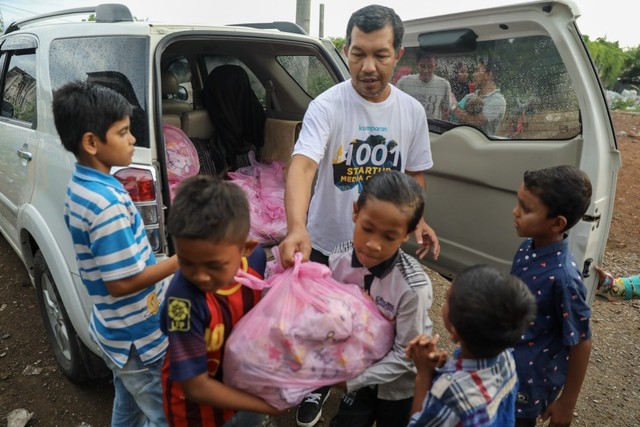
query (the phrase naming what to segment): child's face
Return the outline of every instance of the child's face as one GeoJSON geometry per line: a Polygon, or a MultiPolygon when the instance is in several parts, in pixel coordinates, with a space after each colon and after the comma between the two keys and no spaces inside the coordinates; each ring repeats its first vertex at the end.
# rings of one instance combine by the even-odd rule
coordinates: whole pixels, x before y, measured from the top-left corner
{"type": "Polygon", "coordinates": [[[129,116],[121,120],[114,122],[107,132],[105,141],[98,140],[95,145],[94,159],[96,163],[96,168],[108,174],[112,166],[127,166],[131,164],[134,152],[135,138],[131,133],[129,116]]]}
{"type": "Polygon", "coordinates": [[[409,218],[408,208],[401,206],[397,206],[392,203],[370,197],[360,209],[354,204],[353,220],[355,225],[353,240],[356,255],[361,264],[366,267],[371,267],[379,264],[389,259],[399,248],[402,243],[408,239],[407,231],[409,218]]]}
{"type": "Polygon", "coordinates": [[[513,210],[514,224],[518,236],[532,238],[537,246],[551,243],[562,237],[562,229],[558,227],[558,217],[548,218],[548,209],[537,195],[521,184],[518,190],[517,197],[517,202],[513,210]]]}
{"type": "Polygon", "coordinates": [[[242,257],[249,255],[255,246],[248,242],[242,245],[220,242],[215,243],[204,239],[182,238],[175,238],[174,242],[180,269],[185,278],[204,292],[215,292],[228,285],[235,283],[234,277],[241,266],[242,257]]]}

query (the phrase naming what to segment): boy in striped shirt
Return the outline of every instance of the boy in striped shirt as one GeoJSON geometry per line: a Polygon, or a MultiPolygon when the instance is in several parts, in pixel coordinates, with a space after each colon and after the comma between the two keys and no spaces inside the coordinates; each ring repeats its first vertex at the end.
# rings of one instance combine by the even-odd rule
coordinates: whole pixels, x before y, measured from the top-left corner
{"type": "Polygon", "coordinates": [[[165,287],[162,281],[176,271],[178,264],[175,256],[157,264],[147,238],[142,219],[130,196],[119,181],[109,174],[112,167],[127,166],[132,162],[135,140],[130,131],[130,118],[132,107],[123,96],[108,88],[86,82],[71,82],[55,91],[53,101],[54,121],[63,146],[76,156],[77,162],[67,189],[64,208],[65,221],[73,239],[80,275],[93,303],[89,332],[102,351],[102,357],[113,373],[115,392],[111,426],[166,426],[162,406],[160,372],[167,345],[167,338],[159,328],[159,308],[164,296],[165,287]]]}

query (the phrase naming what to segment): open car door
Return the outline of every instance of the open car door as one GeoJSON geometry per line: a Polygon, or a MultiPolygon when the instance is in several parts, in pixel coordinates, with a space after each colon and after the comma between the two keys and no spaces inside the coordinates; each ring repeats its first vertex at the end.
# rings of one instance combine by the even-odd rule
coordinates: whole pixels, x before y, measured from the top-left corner
{"type": "MultiPolygon", "coordinates": [[[[463,268],[477,263],[490,264],[508,273],[513,256],[521,241],[514,230],[512,210],[516,203],[516,194],[525,171],[563,164],[578,166],[588,174],[593,186],[592,202],[585,216],[569,233],[570,247],[583,274],[590,301],[594,299],[597,277],[592,266],[601,264],[611,221],[617,173],[620,166],[614,131],[602,87],[575,21],[580,12],[575,4],[563,1],[537,1],[521,4],[407,21],[403,43],[406,52],[395,70],[417,75],[416,53],[420,50],[431,52],[437,57],[437,74],[451,81],[456,63],[466,64],[472,76],[480,61],[497,59],[500,67],[496,83],[506,102],[506,110],[493,127],[465,124],[448,114],[429,118],[429,129],[435,166],[427,172],[427,195],[426,220],[438,233],[442,252],[436,262],[429,256],[423,261],[431,268],[450,278],[463,268]]],[[[408,251],[415,252],[415,244],[409,243],[408,251]]],[[[461,100],[451,100],[451,106],[461,100]]]]}

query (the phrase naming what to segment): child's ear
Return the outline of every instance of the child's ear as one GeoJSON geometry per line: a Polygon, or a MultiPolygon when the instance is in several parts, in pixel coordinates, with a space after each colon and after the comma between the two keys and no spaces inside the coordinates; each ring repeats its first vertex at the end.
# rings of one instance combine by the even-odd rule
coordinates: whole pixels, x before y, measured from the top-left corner
{"type": "Polygon", "coordinates": [[[242,249],[242,256],[249,257],[255,249],[259,243],[255,240],[247,240],[244,245],[242,249]]]}
{"type": "Polygon", "coordinates": [[[82,135],[81,144],[83,150],[87,153],[91,155],[96,155],[97,151],[99,140],[95,134],[91,132],[86,132],[82,135]]]}
{"type": "Polygon", "coordinates": [[[352,220],[355,224],[357,218],[358,212],[358,207],[357,202],[353,202],[352,220]]]}
{"type": "Polygon", "coordinates": [[[553,220],[552,226],[555,233],[563,233],[567,225],[567,218],[561,215],[557,215],[553,220]]]}

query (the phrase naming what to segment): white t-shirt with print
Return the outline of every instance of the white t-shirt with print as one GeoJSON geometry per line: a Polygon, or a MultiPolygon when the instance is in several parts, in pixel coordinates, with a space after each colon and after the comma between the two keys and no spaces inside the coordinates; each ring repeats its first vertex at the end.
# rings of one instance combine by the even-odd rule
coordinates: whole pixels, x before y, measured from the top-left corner
{"type": "Polygon", "coordinates": [[[353,229],[352,210],[365,181],[374,174],[387,169],[415,172],[427,170],[433,166],[427,123],[423,107],[412,97],[392,86],[390,95],[385,101],[378,103],[370,102],[358,95],[349,79],[327,90],[310,103],[304,118],[300,135],[292,155],[303,155],[318,163],[318,175],[309,209],[307,224],[313,247],[326,255],[330,254],[337,245],[352,238],[353,229]]]}

